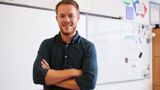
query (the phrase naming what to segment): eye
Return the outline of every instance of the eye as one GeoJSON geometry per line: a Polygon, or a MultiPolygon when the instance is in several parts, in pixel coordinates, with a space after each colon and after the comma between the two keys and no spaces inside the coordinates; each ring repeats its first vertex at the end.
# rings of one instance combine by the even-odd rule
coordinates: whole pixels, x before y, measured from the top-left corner
{"type": "Polygon", "coordinates": [[[74,18],[75,15],[73,14],[69,14],[69,18],[74,18]]]}
{"type": "Polygon", "coordinates": [[[58,16],[61,18],[64,18],[66,16],[62,14],[58,16]]]}

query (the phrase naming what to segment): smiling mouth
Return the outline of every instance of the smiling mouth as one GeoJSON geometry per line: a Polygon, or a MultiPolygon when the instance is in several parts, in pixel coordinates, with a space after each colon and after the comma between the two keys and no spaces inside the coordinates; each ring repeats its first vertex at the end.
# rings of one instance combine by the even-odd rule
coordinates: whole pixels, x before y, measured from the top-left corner
{"type": "Polygon", "coordinates": [[[69,31],[73,29],[72,28],[71,26],[67,26],[69,27],[65,27],[67,28],[65,29],[69,31]]]}
{"type": "Polygon", "coordinates": [[[68,29],[66,28],[72,28],[72,26],[70,25],[64,25],[64,28],[68,29]]]}

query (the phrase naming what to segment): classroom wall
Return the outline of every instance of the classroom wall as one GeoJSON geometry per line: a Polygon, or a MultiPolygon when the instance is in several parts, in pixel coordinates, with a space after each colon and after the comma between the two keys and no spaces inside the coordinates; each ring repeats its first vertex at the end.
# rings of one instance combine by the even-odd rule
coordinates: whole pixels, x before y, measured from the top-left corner
{"type": "MultiPolygon", "coordinates": [[[[130,20],[126,19],[126,15],[125,11],[126,5],[120,2],[124,0],[100,0],[78,0],[79,3],[81,7],[81,12],[86,13],[91,13],[99,15],[109,16],[118,17],[122,17],[123,19],[124,20],[135,23],[148,24],[149,24],[149,12],[147,12],[145,16],[142,19],[142,16],[138,15],[133,15],[134,19],[132,20],[130,20]],[[116,9],[118,8],[119,10],[116,9]]],[[[140,80],[134,80],[121,82],[117,82],[105,84],[97,84],[96,89],[94,90],[152,90],[152,78],[150,77],[151,78],[147,78],[140,80]]],[[[15,72],[10,72],[4,71],[4,73],[0,75],[8,77],[10,78],[6,79],[5,78],[7,77],[5,77],[1,80],[5,81],[7,82],[4,83],[1,82],[1,85],[3,85],[3,87],[0,87],[1,89],[5,90],[5,88],[8,88],[7,85],[8,82],[7,81],[11,80],[18,82],[16,83],[12,82],[13,83],[14,83],[10,88],[14,88],[18,88],[18,83],[21,82],[25,82],[24,78],[26,73],[26,75],[31,75],[24,71],[22,71],[22,72],[24,76],[18,76],[22,79],[17,81],[16,81],[17,79],[18,78],[13,78],[9,76],[12,75],[16,77],[17,75],[18,74],[13,74],[15,72]]],[[[44,31],[40,32],[44,34],[40,35],[37,35],[41,37],[40,38],[38,37],[34,38],[37,39],[42,40],[47,37],[52,36],[51,34],[55,34],[55,32],[53,33],[53,32],[49,30],[50,31],[44,31]]],[[[20,44],[18,43],[17,44],[13,44],[16,48],[14,49],[12,47],[13,51],[9,53],[14,55],[15,54],[17,60],[17,57],[19,60],[18,54],[17,54],[13,52],[17,50],[16,49],[17,48],[18,50],[23,53],[23,50],[19,50],[24,47],[26,51],[26,49],[25,45],[21,44],[23,45],[19,47],[20,44]]],[[[5,69],[9,71],[11,69],[9,68],[4,68],[5,66],[5,64],[11,66],[16,67],[16,63],[17,64],[20,66],[18,67],[29,66],[24,63],[22,65],[18,62],[17,62],[14,64],[9,64],[6,62],[1,66],[1,70],[5,70],[5,69]]],[[[54,9],[52,6],[53,6],[60,0],[48,0],[49,3],[52,2],[51,4],[45,3],[47,4],[42,5],[42,6],[46,6],[47,8],[54,9]]],[[[36,88],[33,89],[43,88],[40,86],[34,85],[31,80],[32,80],[32,77],[30,76],[28,77],[27,78],[27,83],[31,81],[31,83],[29,85],[36,88]]],[[[17,32],[11,31],[14,33],[9,33],[9,35],[13,35],[16,36],[12,39],[16,38],[20,38],[21,35],[17,32]]],[[[38,30],[38,26],[37,28],[36,26],[34,30],[31,30],[29,34],[28,31],[25,35],[30,35],[35,36],[31,34],[35,30],[38,30]]],[[[140,0],[140,2],[145,3],[149,8],[149,0],[140,0]]],[[[29,65],[30,67],[26,69],[27,71],[31,72],[32,66],[33,65],[29,65]]],[[[80,33],[85,37],[87,37],[84,30],[80,33]]],[[[33,55],[36,55],[36,50],[32,49],[34,50],[31,58],[35,58],[34,57],[33,55]]],[[[2,44],[6,48],[10,46],[9,45],[7,46],[4,44],[7,43],[11,44],[10,42],[6,42],[2,44]]],[[[45,17],[45,14],[48,14],[47,10],[46,13],[44,10],[44,12],[41,17],[45,17]]],[[[37,43],[36,44],[36,45],[40,44],[40,41],[32,41],[37,43]]],[[[31,88],[29,86],[28,89],[26,84],[22,87],[26,87],[26,90],[31,88]]],[[[56,23],[50,20],[46,20],[46,22],[56,23]]],[[[81,23],[85,28],[88,26],[84,26],[88,24],[83,24],[83,20],[81,23]]],[[[32,64],[33,62],[34,61],[29,62],[28,60],[27,63],[28,64],[32,64]]],[[[160,4],[160,1],[158,0],[151,0],[157,2],[159,2],[160,4]]],[[[36,16],[32,16],[32,18],[36,20],[36,16]]],[[[52,29],[54,28],[49,26],[47,29],[52,29]]],[[[85,20],[86,19],[85,16],[83,16],[81,17],[85,20]]],[[[2,20],[4,20],[6,24],[4,25],[7,25],[7,21],[5,21],[2,17],[2,20]]],[[[0,36],[6,35],[7,32],[5,31],[4,30],[5,34],[4,34],[0,36]]],[[[28,13],[27,17],[31,17],[29,13],[28,13]]],[[[152,65],[152,63],[153,62],[149,61],[149,64],[152,65]]],[[[29,55],[31,54],[28,50],[27,53],[29,55]]],[[[6,38],[9,36],[5,36],[5,39],[10,40],[6,38]]],[[[44,23],[40,23],[40,25],[46,24],[44,23]]],[[[3,41],[4,38],[1,38],[0,40],[3,41]]],[[[30,38],[26,40],[32,40],[32,38],[30,38]]],[[[14,70],[18,68],[10,68],[14,70]]],[[[18,69],[18,71],[24,70],[22,69],[18,69]]],[[[38,4],[32,4],[33,6],[35,5],[36,6],[38,4]]],[[[16,25],[16,29],[17,28],[20,26],[16,25]]],[[[37,12],[39,12],[39,10],[34,10],[37,12]]],[[[3,13],[4,15],[4,12],[0,11],[0,13],[3,13]]],[[[9,26],[3,26],[3,28],[7,27],[9,26]]],[[[39,6],[41,6],[42,3],[40,3],[39,6]]],[[[5,56],[7,53],[8,52],[5,52],[5,56]]],[[[47,15],[51,17],[52,19],[51,15],[47,15]]],[[[13,25],[13,23],[15,22],[11,21],[13,25]]],[[[26,43],[22,40],[23,42],[21,43],[26,43]]],[[[16,4],[19,1],[17,0],[16,4]]],[[[6,14],[10,14],[12,13],[8,13],[6,14]]],[[[24,32],[20,32],[22,33],[24,34],[24,32]]],[[[24,57],[26,56],[22,56],[20,57],[24,57]]],[[[34,24],[38,25],[37,23],[34,24]]],[[[20,40],[21,42],[21,39],[17,39],[20,40]]],[[[8,58],[11,58],[13,57],[9,57],[8,58]]],[[[107,73],[106,75],[103,76],[107,76],[107,73]]],[[[15,17],[17,16],[15,15],[14,15],[15,17]]],[[[22,26],[19,27],[22,28],[22,26]]],[[[25,26],[26,28],[28,27],[26,26],[25,26]]],[[[56,26],[55,26],[56,28],[58,27],[56,26]]],[[[12,43],[14,43],[13,40],[12,43]]],[[[20,41],[15,41],[18,42],[19,42],[20,41]]],[[[4,54],[3,52],[2,56],[4,54]]],[[[5,59],[7,56],[6,57],[4,56],[5,59]]],[[[28,2],[31,3],[33,2],[28,2]]],[[[25,17],[20,17],[23,18],[25,17]]],[[[2,32],[2,30],[0,31],[1,32],[2,32]]],[[[36,47],[38,46],[33,46],[36,47]]]]}

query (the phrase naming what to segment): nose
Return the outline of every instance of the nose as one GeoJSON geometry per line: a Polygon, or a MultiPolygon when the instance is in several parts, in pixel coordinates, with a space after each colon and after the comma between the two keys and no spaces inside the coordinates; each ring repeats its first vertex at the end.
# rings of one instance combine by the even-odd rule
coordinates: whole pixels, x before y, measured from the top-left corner
{"type": "Polygon", "coordinates": [[[69,21],[70,21],[69,17],[67,16],[63,19],[68,22],[69,21]]]}

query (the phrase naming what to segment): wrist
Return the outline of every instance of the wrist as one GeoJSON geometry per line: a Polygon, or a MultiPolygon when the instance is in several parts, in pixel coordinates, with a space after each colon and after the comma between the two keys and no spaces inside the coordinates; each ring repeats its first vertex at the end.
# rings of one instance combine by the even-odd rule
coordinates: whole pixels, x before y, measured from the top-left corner
{"type": "Polygon", "coordinates": [[[71,73],[73,77],[76,77],[81,75],[81,70],[73,69],[71,69],[71,73]]]}

